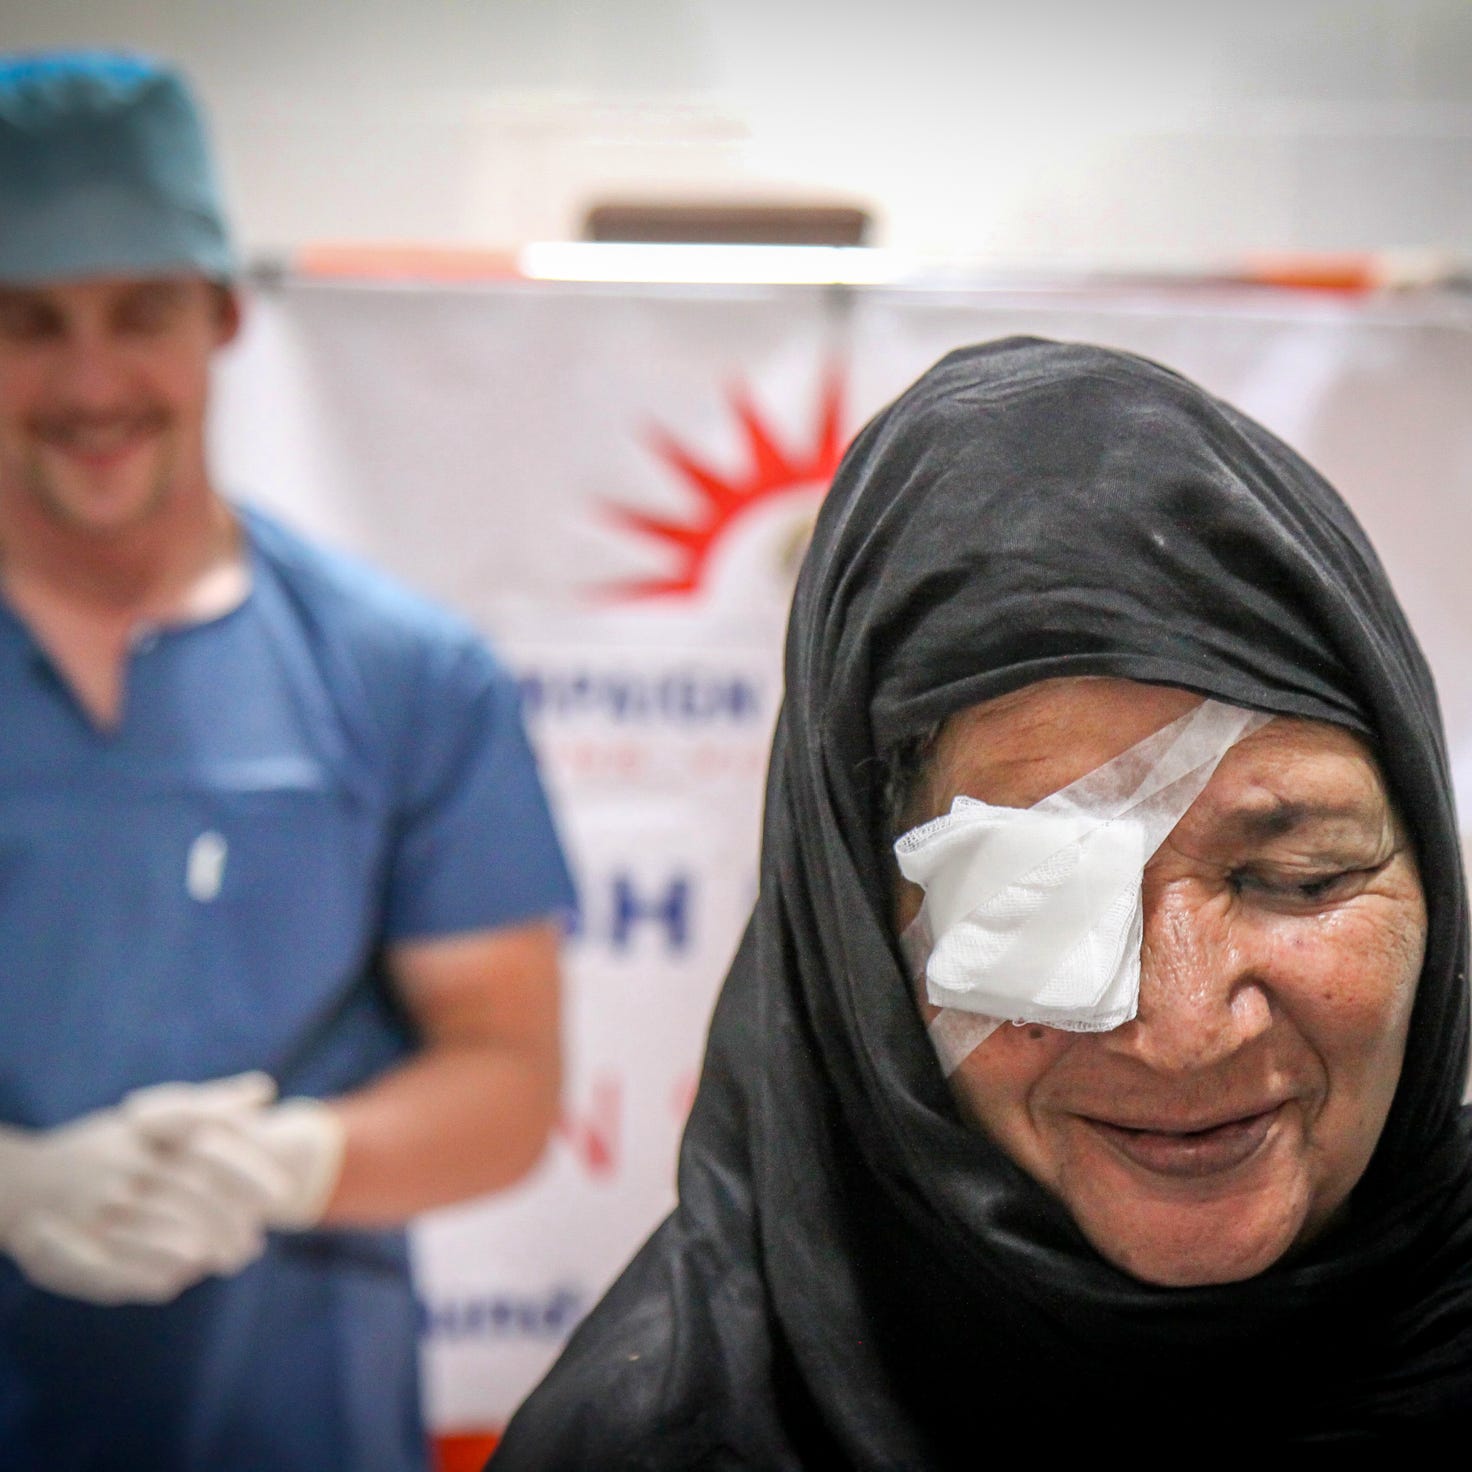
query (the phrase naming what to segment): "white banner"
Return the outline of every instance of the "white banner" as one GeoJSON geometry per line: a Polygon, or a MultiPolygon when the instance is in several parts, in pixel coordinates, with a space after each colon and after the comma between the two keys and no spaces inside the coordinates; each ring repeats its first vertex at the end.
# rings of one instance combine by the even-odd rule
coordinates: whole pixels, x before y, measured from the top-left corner
{"type": "Polygon", "coordinates": [[[951,346],[1016,333],[1096,341],[1145,353],[1195,378],[1280,432],[1330,477],[1365,521],[1438,674],[1465,800],[1472,778],[1472,582],[1464,568],[1472,541],[1472,316],[1453,298],[1345,299],[1223,289],[1001,293],[756,287],[686,288],[516,284],[456,289],[290,284],[255,301],[245,338],[223,369],[215,445],[229,487],[327,540],[360,552],[474,618],[521,676],[528,719],[580,885],[584,921],[568,947],[567,1080],[564,1124],[540,1169],[516,1190],[424,1220],[415,1231],[429,1414],[441,1431],[499,1427],[673,1199],[673,1165],[713,999],[752,899],[766,747],[780,692],[779,646],[787,598],[815,508],[842,445],[869,415],[951,346]]]}

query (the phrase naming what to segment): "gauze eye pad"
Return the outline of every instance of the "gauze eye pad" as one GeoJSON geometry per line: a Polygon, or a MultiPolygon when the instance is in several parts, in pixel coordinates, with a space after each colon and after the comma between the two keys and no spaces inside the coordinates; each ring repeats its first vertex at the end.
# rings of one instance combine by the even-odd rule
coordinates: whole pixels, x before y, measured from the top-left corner
{"type": "Polygon", "coordinates": [[[894,846],[901,872],[926,890],[921,912],[902,941],[917,968],[923,954],[928,1000],[942,1010],[930,1032],[947,1074],[1001,1021],[1034,1022],[1072,1031],[1105,1031],[1133,1018],[1138,998],[1142,922],[1141,887],[1144,866],[1207,784],[1226,750],[1272,717],[1210,700],[1027,810],[997,807],[960,795],[950,812],[903,835],[894,846]]]}

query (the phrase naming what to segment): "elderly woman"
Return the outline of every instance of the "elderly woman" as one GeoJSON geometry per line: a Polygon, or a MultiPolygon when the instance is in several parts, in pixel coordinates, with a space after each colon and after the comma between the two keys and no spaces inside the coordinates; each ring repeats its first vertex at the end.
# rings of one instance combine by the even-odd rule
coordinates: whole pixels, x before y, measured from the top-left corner
{"type": "Polygon", "coordinates": [[[1430,677],[1373,552],[1340,499],[1306,464],[1257,425],[1159,365],[1091,347],[1013,339],[951,354],[865,429],[838,472],[801,577],[788,636],[786,703],[772,755],[758,904],[716,1011],[703,1080],[680,1157],[680,1205],[629,1267],[509,1428],[497,1469],[975,1467],[1008,1446],[1177,1449],[1391,1440],[1472,1426],[1472,1156],[1461,1101],[1468,1047],[1465,898],[1439,717],[1430,677]]]}

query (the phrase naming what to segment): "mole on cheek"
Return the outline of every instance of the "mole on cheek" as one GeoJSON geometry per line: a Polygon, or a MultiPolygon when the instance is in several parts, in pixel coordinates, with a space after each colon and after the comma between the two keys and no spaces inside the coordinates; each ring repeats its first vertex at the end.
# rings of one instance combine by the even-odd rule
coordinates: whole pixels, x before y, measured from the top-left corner
{"type": "Polygon", "coordinates": [[[1028,1036],[1030,1040],[1035,1042],[1042,1041],[1045,1036],[1045,1030],[1042,1026],[1033,1025],[1028,1028],[1028,1036]]]}

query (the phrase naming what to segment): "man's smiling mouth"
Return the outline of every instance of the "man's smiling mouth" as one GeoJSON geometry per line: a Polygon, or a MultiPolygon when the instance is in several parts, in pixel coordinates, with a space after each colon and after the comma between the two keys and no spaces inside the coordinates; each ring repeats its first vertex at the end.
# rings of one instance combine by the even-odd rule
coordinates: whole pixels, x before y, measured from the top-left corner
{"type": "Polygon", "coordinates": [[[48,448],[74,458],[86,460],[107,460],[125,453],[157,436],[166,426],[166,417],[157,411],[137,414],[100,416],[78,416],[39,425],[36,430],[36,438],[48,448]]]}

